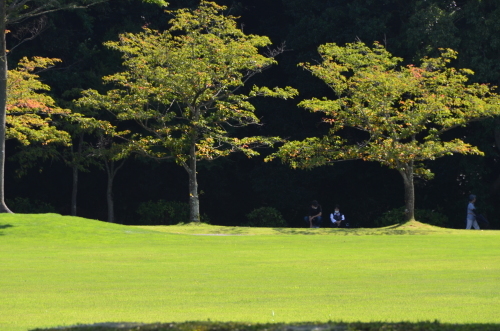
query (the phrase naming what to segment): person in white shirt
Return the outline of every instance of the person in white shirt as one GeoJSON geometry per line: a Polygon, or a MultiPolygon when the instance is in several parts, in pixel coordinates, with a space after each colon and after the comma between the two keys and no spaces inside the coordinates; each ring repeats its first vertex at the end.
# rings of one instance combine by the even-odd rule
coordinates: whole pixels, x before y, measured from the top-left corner
{"type": "Polygon", "coordinates": [[[336,205],[335,208],[334,213],[332,213],[330,214],[330,218],[333,227],[338,227],[345,226],[345,219],[344,215],[340,213],[339,206],[340,205],[336,205]]]}
{"type": "Polygon", "coordinates": [[[475,195],[470,195],[469,198],[469,203],[467,209],[467,222],[466,229],[471,229],[471,226],[478,230],[480,228],[477,222],[476,209],[475,207],[476,197],[475,195]]]}

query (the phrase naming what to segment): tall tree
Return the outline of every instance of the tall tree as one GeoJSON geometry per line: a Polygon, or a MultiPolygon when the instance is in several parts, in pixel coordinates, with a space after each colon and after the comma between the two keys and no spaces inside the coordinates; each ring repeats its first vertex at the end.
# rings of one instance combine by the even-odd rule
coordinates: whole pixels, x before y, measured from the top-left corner
{"type": "Polygon", "coordinates": [[[76,204],[78,181],[78,173],[85,170],[92,161],[85,153],[88,148],[84,148],[84,134],[96,131],[109,133],[114,130],[109,122],[85,116],[77,112],[57,106],[55,100],[44,92],[50,91],[50,87],[40,81],[37,70],[45,70],[61,60],[35,57],[31,59],[25,58],[21,59],[16,69],[8,70],[6,117],[6,132],[5,139],[15,139],[24,146],[30,146],[23,149],[18,158],[21,164],[20,174],[24,172],[41,158],[60,158],[73,169],[73,182],[71,210],[71,215],[76,216],[76,204]],[[76,143],[76,150],[72,142],[72,135],[76,143]],[[63,146],[61,151],[56,145],[63,146]],[[72,148],[67,148],[70,144],[72,148]]]}
{"type": "Polygon", "coordinates": [[[360,42],[341,47],[334,44],[326,44],[319,47],[322,63],[315,65],[305,63],[300,65],[323,81],[334,91],[336,98],[332,100],[327,98],[304,100],[298,105],[314,112],[323,112],[326,116],[324,121],[332,126],[329,133],[322,137],[288,142],[272,157],[279,157],[293,167],[309,168],[332,163],[336,161],[359,159],[378,162],[398,171],[403,179],[405,190],[405,202],[408,220],[414,219],[414,176],[419,175],[431,178],[432,174],[422,162],[455,153],[470,154],[483,154],[479,149],[459,139],[443,141],[443,134],[449,130],[483,118],[500,115],[500,99],[490,86],[483,84],[467,84],[468,77],[474,73],[470,70],[450,68],[449,63],[456,58],[456,52],[449,49],[441,50],[441,56],[436,58],[423,58],[420,66],[400,66],[402,59],[392,56],[384,47],[377,43],[371,48],[360,42]],[[361,134],[350,134],[351,140],[346,134],[347,128],[353,128],[361,134]]]}
{"type": "MultiPolygon", "coordinates": [[[[70,10],[87,8],[93,5],[105,2],[108,0],[0,0],[0,212],[11,212],[4,202],[5,194],[4,186],[5,160],[6,112],[7,92],[7,70],[8,72],[6,35],[8,26],[14,24],[18,24],[26,20],[60,10],[70,10]]],[[[166,7],[168,3],[164,0],[143,0],[143,2],[151,3],[166,7]]]]}
{"type": "Polygon", "coordinates": [[[30,18],[35,17],[58,10],[69,9],[84,8],[90,5],[106,1],[107,0],[78,0],[72,1],[66,0],[0,0],[0,212],[11,212],[6,205],[4,199],[5,195],[4,188],[5,145],[6,125],[7,80],[7,73],[8,69],[7,60],[7,49],[6,40],[7,26],[15,23],[19,23],[30,18]]]}
{"type": "MultiPolygon", "coordinates": [[[[35,70],[43,70],[53,65],[61,60],[36,57],[32,59],[22,58],[17,68],[8,71],[6,110],[6,131],[4,139],[15,139],[24,146],[35,145],[35,147],[26,148],[18,160],[22,160],[23,166],[19,169],[20,174],[28,167],[33,166],[33,161],[41,157],[48,157],[53,154],[57,147],[47,148],[48,144],[61,144],[65,147],[71,144],[71,135],[61,127],[61,122],[71,123],[83,129],[88,129],[96,125],[106,127],[110,124],[88,118],[83,118],[81,114],[57,106],[55,100],[43,92],[50,91],[49,87],[41,82],[35,70]]],[[[72,153],[72,155],[80,155],[81,151],[83,135],[78,146],[80,154],[72,153]]],[[[72,206],[72,214],[76,213],[76,202],[72,206]]],[[[76,190],[72,195],[76,201],[76,190]]],[[[73,159],[72,166],[77,167],[73,159]]]]}
{"type": "Polygon", "coordinates": [[[211,160],[239,150],[249,156],[257,155],[256,147],[273,144],[279,139],[254,136],[250,137],[234,137],[234,128],[260,123],[249,98],[260,95],[287,98],[296,95],[296,90],[289,88],[282,89],[276,88],[254,87],[245,95],[242,88],[248,80],[276,62],[272,56],[277,53],[266,56],[259,54],[259,48],[270,46],[270,40],[265,36],[247,35],[238,28],[235,17],[223,15],[225,7],[206,1],[202,1],[196,10],[182,9],[169,12],[175,17],[170,21],[171,26],[167,31],[161,32],[145,28],[143,32],[136,34],[121,34],[119,42],[107,42],[108,46],[123,53],[125,71],[104,78],[106,82],[118,84],[119,88],[102,95],[92,90],[86,91],[82,103],[114,111],[120,120],[134,120],[142,129],[131,137],[130,149],[155,158],[173,159],[187,171],[189,179],[190,222],[200,222],[197,174],[197,164],[199,160],[211,160]]]}

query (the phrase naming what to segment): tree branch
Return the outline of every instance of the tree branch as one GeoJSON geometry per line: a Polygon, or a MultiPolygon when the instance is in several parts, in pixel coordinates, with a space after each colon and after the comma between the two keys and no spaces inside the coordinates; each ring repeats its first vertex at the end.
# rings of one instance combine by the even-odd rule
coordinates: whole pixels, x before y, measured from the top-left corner
{"type": "Polygon", "coordinates": [[[27,12],[23,14],[20,13],[24,8],[26,4],[33,0],[24,0],[18,1],[16,0],[7,7],[6,14],[6,25],[19,23],[27,19],[39,16],[61,10],[65,10],[82,9],[87,8],[91,6],[108,1],[109,0],[96,0],[90,4],[84,5],[79,5],[75,2],[64,5],[60,5],[59,1],[53,0],[49,0],[44,4],[32,9],[27,12]]]}

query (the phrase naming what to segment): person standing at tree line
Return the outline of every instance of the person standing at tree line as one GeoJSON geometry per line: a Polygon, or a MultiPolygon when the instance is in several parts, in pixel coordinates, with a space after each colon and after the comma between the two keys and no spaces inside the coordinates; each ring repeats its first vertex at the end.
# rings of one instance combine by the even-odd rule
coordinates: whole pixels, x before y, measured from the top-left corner
{"type": "Polygon", "coordinates": [[[309,209],[309,214],[304,219],[304,221],[309,223],[309,227],[312,228],[318,228],[321,226],[322,222],[322,208],[318,201],[314,200],[313,200],[309,209]]]}
{"type": "Polygon", "coordinates": [[[467,222],[466,229],[471,229],[471,226],[475,228],[476,229],[480,229],[480,228],[477,222],[476,209],[475,205],[476,199],[476,195],[471,194],[469,197],[469,203],[467,209],[467,222]]]}
{"type": "Polygon", "coordinates": [[[471,194],[469,197],[469,203],[467,209],[466,229],[471,229],[472,226],[476,229],[480,229],[479,223],[482,226],[480,227],[488,229],[489,227],[489,223],[487,219],[483,214],[479,214],[477,211],[475,204],[476,200],[476,195],[471,194]]]}

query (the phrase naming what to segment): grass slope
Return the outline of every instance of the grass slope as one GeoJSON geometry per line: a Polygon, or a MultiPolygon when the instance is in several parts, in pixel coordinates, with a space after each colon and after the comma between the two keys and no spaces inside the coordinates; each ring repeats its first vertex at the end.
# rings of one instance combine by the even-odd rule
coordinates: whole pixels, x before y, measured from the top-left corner
{"type": "Polygon", "coordinates": [[[215,226],[202,223],[192,223],[169,226],[136,226],[138,228],[175,234],[224,235],[292,235],[296,234],[305,235],[398,235],[406,234],[411,235],[436,234],[453,234],[464,233],[464,231],[445,228],[441,228],[418,222],[419,221],[411,221],[406,223],[380,228],[356,228],[350,229],[340,228],[272,228],[215,226]]]}
{"type": "Polygon", "coordinates": [[[2,215],[0,221],[0,330],[23,330],[61,325],[123,321],[144,323],[200,320],[252,322],[256,323],[322,321],[410,321],[439,320],[446,323],[500,323],[500,232],[439,229],[415,222],[398,227],[344,230],[324,229],[264,229],[185,225],[168,227],[130,227],[73,217],[52,214],[36,215],[2,215]]]}

